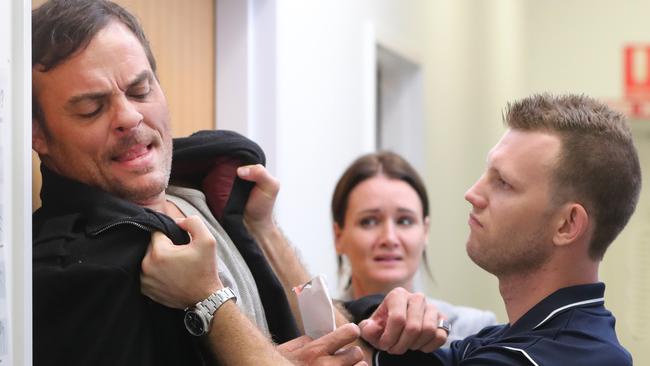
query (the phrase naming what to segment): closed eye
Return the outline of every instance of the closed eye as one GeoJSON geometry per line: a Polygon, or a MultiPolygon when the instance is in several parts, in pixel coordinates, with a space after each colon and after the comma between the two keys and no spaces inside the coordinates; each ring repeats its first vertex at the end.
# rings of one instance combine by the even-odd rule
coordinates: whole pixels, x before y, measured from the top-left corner
{"type": "Polygon", "coordinates": [[[78,113],[79,116],[83,118],[91,118],[95,117],[100,114],[103,109],[103,104],[99,103],[98,103],[96,108],[93,110],[89,112],[85,113],[78,113]]]}
{"type": "Polygon", "coordinates": [[[501,177],[497,177],[496,179],[496,183],[499,188],[506,189],[511,189],[512,187],[511,185],[502,178],[501,177]]]}
{"type": "Polygon", "coordinates": [[[134,99],[141,100],[145,99],[151,92],[151,88],[148,82],[146,82],[146,85],[141,85],[134,87],[133,87],[129,90],[128,95],[129,97],[134,99]]]}

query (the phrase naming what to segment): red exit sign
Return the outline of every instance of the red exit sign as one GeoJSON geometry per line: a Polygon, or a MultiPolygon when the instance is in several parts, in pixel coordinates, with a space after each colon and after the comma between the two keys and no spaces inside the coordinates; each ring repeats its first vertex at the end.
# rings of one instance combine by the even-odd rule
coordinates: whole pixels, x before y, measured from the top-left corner
{"type": "Polygon", "coordinates": [[[638,121],[650,121],[650,44],[630,44],[623,47],[623,96],[619,99],[611,99],[607,100],[608,104],[615,109],[627,115],[631,120],[638,121]]]}
{"type": "Polygon", "coordinates": [[[650,45],[629,45],[624,47],[624,88],[625,98],[629,100],[650,100],[650,45]]]}

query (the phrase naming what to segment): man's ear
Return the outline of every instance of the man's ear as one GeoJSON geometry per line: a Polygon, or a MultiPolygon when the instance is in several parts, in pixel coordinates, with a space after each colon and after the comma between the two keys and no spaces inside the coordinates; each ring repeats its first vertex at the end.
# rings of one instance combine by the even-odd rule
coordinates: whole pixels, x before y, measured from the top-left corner
{"type": "Polygon", "coordinates": [[[37,152],[39,156],[43,156],[48,154],[48,141],[45,135],[45,131],[43,129],[42,125],[37,120],[33,118],[32,121],[32,146],[33,150],[37,152]]]}
{"type": "Polygon", "coordinates": [[[342,228],[336,223],[337,222],[333,223],[333,229],[335,245],[336,252],[339,256],[343,254],[343,245],[341,241],[342,232],[342,228]]]}
{"type": "Polygon", "coordinates": [[[560,246],[569,245],[581,239],[588,234],[590,218],[584,207],[580,204],[576,203],[570,203],[564,205],[561,209],[558,218],[555,232],[553,238],[554,245],[560,246]]]}

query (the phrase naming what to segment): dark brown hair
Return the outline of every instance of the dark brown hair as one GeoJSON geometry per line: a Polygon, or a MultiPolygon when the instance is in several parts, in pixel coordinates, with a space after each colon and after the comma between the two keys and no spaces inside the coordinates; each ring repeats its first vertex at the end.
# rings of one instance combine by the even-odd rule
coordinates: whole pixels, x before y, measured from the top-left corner
{"type": "MultiPolygon", "coordinates": [[[[382,151],[364,155],[356,159],[345,171],[338,181],[335,188],[331,204],[332,217],[334,222],[342,229],[345,224],[345,216],[351,191],[358,185],[368,179],[380,175],[393,179],[401,180],[409,184],[416,192],[421,202],[423,210],[423,219],[429,216],[429,203],[425,186],[421,178],[414,168],[402,157],[394,152],[386,151],[382,151]]],[[[426,251],[422,253],[425,260],[425,268],[429,276],[432,277],[430,269],[426,262],[426,251]]],[[[337,261],[340,274],[342,270],[342,256],[338,254],[337,261]]]]}
{"type": "Polygon", "coordinates": [[[512,129],[532,131],[545,131],[556,134],[560,137],[562,144],[560,155],[553,177],[554,193],[554,202],[561,204],[568,201],[580,202],[595,222],[595,229],[589,251],[590,256],[596,260],[602,259],[606,250],[624,227],[634,211],[638,201],[641,184],[641,177],[639,160],[625,116],[611,109],[603,103],[583,95],[569,95],[555,96],[547,94],[538,94],[512,103],[507,106],[504,116],[504,123],[512,129]]]}
{"type": "MultiPolygon", "coordinates": [[[[85,49],[95,35],[112,20],[117,20],[129,28],[140,42],[144,50],[154,75],[156,71],[156,62],[142,28],[137,19],[125,9],[115,3],[104,0],[50,0],[32,11],[32,68],[37,67],[40,72],[47,72],[72,56],[75,52],[85,49]]],[[[42,112],[33,91],[32,98],[33,117],[44,127],[42,112]]]]}
{"type": "Polygon", "coordinates": [[[364,155],[356,159],[345,171],[337,183],[332,199],[331,206],[333,221],[338,224],[340,228],[344,227],[344,222],[350,193],[356,186],[365,180],[373,177],[382,174],[389,178],[401,180],[407,183],[415,190],[419,197],[423,208],[423,218],[428,216],[429,212],[429,204],[425,187],[420,177],[413,167],[403,158],[399,155],[388,150],[364,155]]]}

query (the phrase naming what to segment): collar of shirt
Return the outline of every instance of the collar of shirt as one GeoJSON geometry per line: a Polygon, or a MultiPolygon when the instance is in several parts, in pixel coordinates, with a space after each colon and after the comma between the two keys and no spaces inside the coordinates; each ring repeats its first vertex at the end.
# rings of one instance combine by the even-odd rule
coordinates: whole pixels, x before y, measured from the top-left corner
{"type": "Polygon", "coordinates": [[[547,297],[532,308],[516,322],[506,329],[505,335],[510,335],[539,328],[564,311],[578,307],[597,306],[603,305],[604,299],[605,283],[595,283],[593,284],[579,285],[563,288],[556,291],[547,297]]]}

